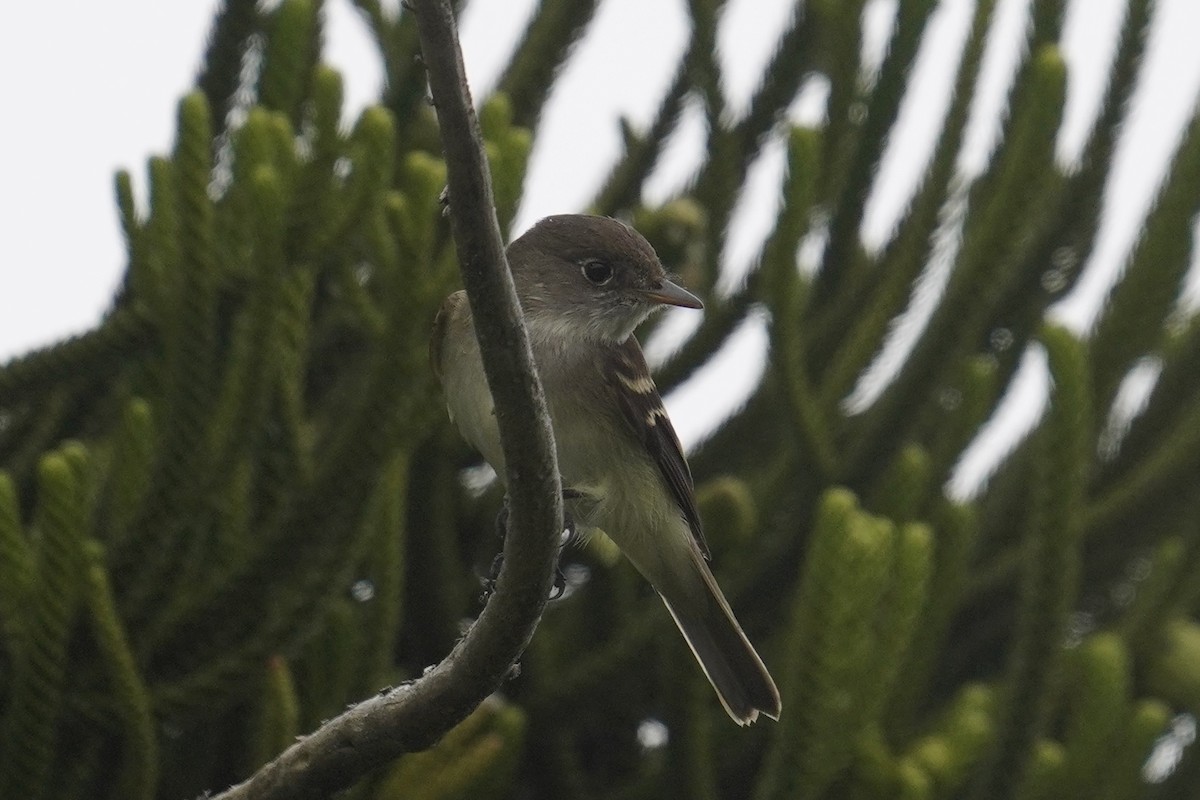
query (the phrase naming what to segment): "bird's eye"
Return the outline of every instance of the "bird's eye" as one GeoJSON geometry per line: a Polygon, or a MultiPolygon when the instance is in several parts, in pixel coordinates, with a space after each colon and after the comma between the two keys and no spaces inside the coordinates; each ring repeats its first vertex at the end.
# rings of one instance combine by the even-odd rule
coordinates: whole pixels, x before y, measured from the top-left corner
{"type": "Polygon", "coordinates": [[[605,262],[597,260],[589,260],[581,264],[582,271],[586,279],[595,286],[602,286],[608,283],[613,277],[614,272],[612,266],[605,262]]]}

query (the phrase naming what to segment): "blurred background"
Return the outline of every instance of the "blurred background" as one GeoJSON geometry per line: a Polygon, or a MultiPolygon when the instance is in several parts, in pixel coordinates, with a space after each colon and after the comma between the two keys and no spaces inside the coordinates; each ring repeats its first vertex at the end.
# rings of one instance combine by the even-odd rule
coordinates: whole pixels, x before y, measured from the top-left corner
{"type": "MultiPolygon", "coordinates": [[[[123,0],[100,7],[72,0],[64,5],[27,5],[12,9],[0,37],[0,93],[24,119],[5,133],[14,153],[0,198],[5,209],[0,224],[0,360],[88,329],[108,307],[125,265],[110,177],[119,168],[135,170],[135,190],[145,195],[135,169],[150,155],[167,151],[173,135],[172,104],[195,79],[208,25],[218,0],[180,0],[167,7],[149,0],[123,0]],[[60,235],[63,218],[72,220],[72,235],[60,235]]],[[[543,116],[519,211],[509,232],[514,237],[542,216],[583,209],[621,152],[620,117],[646,126],[686,44],[688,21],[685,3],[608,0],[558,80],[543,116]]],[[[1106,197],[1105,223],[1084,277],[1056,314],[1077,330],[1089,325],[1131,246],[1200,88],[1200,55],[1192,33],[1200,28],[1200,5],[1188,0],[1158,0],[1138,92],[1120,143],[1106,197]]],[[[862,223],[866,246],[880,248],[910,198],[935,142],[973,6],[972,0],[949,0],[934,12],[898,130],[890,143],[862,223]]],[[[1125,5],[1124,0],[1068,1],[1061,47],[1071,72],[1056,158],[1066,166],[1077,159],[1099,108],[1125,5]]],[[[686,448],[695,445],[748,396],[766,364],[762,320],[741,330],[725,356],[669,397],[669,409],[686,448]]],[[[731,0],[720,19],[717,54],[731,111],[745,109],[758,77],[794,9],[792,0],[731,0]]],[[[1031,0],[1000,0],[961,159],[962,169],[975,175],[983,169],[998,132],[995,121],[1014,73],[1031,0]]],[[[467,72],[478,98],[493,88],[536,7],[534,0],[467,3],[460,29],[467,72]]],[[[324,55],[346,78],[346,124],[381,91],[383,73],[367,25],[348,2],[328,4],[324,55]]],[[[759,154],[731,225],[723,269],[729,286],[743,277],[767,234],[784,165],[783,147],[777,143],[759,154]]],[[[971,492],[1015,438],[1033,422],[1044,396],[1045,378],[1040,364],[1026,369],[1006,410],[962,466],[959,490],[971,492]]],[[[649,202],[666,200],[692,178],[704,157],[704,119],[694,103],[680,123],[644,192],[649,202]]],[[[863,64],[878,67],[898,0],[871,0],[864,6],[863,64]]],[[[789,106],[788,118],[811,125],[822,120],[828,87],[817,78],[789,106]]],[[[683,313],[646,349],[652,363],[678,345],[696,319],[683,313]]]]}
{"type": "MultiPolygon", "coordinates": [[[[1195,722],[1200,708],[1200,289],[1194,244],[1200,200],[1200,5],[1190,0],[810,0],[473,2],[461,12],[462,44],[488,144],[501,222],[514,235],[547,213],[591,210],[631,219],[706,303],[705,314],[663,314],[642,337],[691,461],[717,575],[784,692],[781,724],[733,730],[681,646],[659,601],[602,537],[565,555],[568,596],[551,605],[514,681],[430,752],[404,757],[350,788],[353,797],[1200,798],[1195,722]]],[[[496,551],[497,490],[448,422],[424,355],[430,320],[458,271],[436,199],[445,176],[410,19],[394,2],[87,3],[14,6],[0,24],[0,94],[9,109],[0,202],[0,575],[0,797],[185,797],[238,780],[351,701],[415,676],[446,653],[479,608],[479,579],[496,551]]]]}
{"type": "MultiPolygon", "coordinates": [[[[110,302],[125,264],[111,175],[119,168],[132,169],[139,197],[146,189],[137,169],[149,155],[168,151],[174,134],[173,103],[195,80],[217,0],[178,0],[168,6],[148,0],[119,0],[103,6],[72,0],[59,4],[25,4],[8,9],[0,35],[0,93],[16,116],[3,137],[12,154],[0,198],[0,264],[0,359],[93,326],[110,302]],[[72,235],[61,235],[62,219],[72,220],[72,235]]],[[[686,44],[688,20],[685,3],[608,0],[564,70],[545,111],[518,215],[510,232],[514,236],[545,215],[583,209],[620,153],[619,116],[647,125],[686,44]]],[[[1133,239],[1200,87],[1200,54],[1193,37],[1200,28],[1200,6],[1190,0],[1158,0],[1140,87],[1118,152],[1102,244],[1092,256],[1097,275],[1085,281],[1071,322],[1088,322],[1133,239]]],[[[971,0],[950,0],[937,8],[905,105],[903,130],[893,139],[863,225],[867,245],[879,247],[910,195],[933,145],[973,6],[971,0]]],[[[1076,159],[1099,106],[1125,5],[1123,0],[1069,1],[1061,46],[1070,68],[1066,111],[1056,154],[1064,165],[1076,159]]],[[[787,0],[730,0],[720,21],[717,53],[731,110],[743,109],[795,5],[787,0]]],[[[997,133],[995,121],[1017,58],[1031,0],[1000,0],[962,161],[966,170],[981,171],[997,133]]],[[[460,28],[467,71],[477,98],[492,89],[535,8],[533,0],[468,3],[460,28]]],[[[347,124],[379,93],[384,75],[366,24],[348,2],[328,4],[324,58],[344,74],[347,124]]],[[[743,273],[766,233],[784,163],[778,146],[763,154],[730,232],[728,268],[743,273]]],[[[703,157],[703,116],[694,108],[682,122],[645,192],[651,201],[667,198],[691,177],[703,157]]],[[[864,10],[864,59],[868,66],[881,60],[897,0],[870,0],[864,10]]],[[[790,118],[812,124],[824,114],[824,88],[812,85],[789,109],[790,118]]]]}

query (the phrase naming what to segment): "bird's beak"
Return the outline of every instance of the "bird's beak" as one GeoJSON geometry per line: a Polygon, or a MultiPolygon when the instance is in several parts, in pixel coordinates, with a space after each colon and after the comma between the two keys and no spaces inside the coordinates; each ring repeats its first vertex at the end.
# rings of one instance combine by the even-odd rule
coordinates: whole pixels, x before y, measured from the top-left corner
{"type": "Polygon", "coordinates": [[[696,309],[704,308],[702,301],[694,295],[673,282],[664,279],[659,286],[651,289],[641,290],[641,294],[647,301],[660,304],[696,309]]]}

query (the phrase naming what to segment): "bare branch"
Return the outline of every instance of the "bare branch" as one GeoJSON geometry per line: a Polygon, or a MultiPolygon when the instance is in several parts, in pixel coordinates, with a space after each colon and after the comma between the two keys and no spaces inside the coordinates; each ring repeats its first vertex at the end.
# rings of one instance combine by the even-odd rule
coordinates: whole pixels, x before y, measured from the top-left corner
{"type": "Polygon", "coordinates": [[[246,781],[217,796],[216,800],[296,800],[326,797],[402,753],[428,748],[500,686],[533,634],[548,595],[562,522],[561,491],[549,418],[504,253],[480,131],[467,86],[451,6],[447,0],[415,0],[423,56],[439,118],[448,171],[452,229],[499,424],[506,464],[510,514],[504,566],[495,592],[475,624],[447,658],[420,679],[360,703],[288,749],[246,781]]]}

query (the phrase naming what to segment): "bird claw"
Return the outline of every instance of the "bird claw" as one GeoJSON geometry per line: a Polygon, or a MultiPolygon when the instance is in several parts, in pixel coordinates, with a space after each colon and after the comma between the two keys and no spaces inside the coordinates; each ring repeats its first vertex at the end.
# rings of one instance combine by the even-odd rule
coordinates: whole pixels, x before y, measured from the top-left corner
{"type": "Polygon", "coordinates": [[[547,600],[554,601],[560,599],[565,593],[567,586],[566,577],[560,566],[556,564],[554,572],[552,588],[547,600]]]}
{"type": "Polygon", "coordinates": [[[497,582],[504,562],[504,556],[503,552],[498,552],[494,558],[489,568],[488,575],[481,580],[483,591],[480,597],[480,603],[484,605],[495,591],[497,582]]]}
{"type": "MultiPolygon", "coordinates": [[[[563,515],[563,526],[559,547],[559,562],[556,562],[551,590],[548,599],[552,601],[560,599],[564,596],[567,586],[567,580],[560,563],[562,552],[576,541],[578,534],[576,525],[572,516],[564,508],[563,515]]],[[[489,568],[487,576],[481,579],[483,590],[479,601],[484,604],[495,591],[498,579],[504,563],[504,554],[502,549],[494,558],[489,568]]],[[[506,499],[496,517],[495,528],[497,535],[503,539],[507,534],[509,511],[506,499]]],[[[581,492],[571,489],[563,489],[562,495],[564,501],[579,499],[583,496],[581,492]]]]}

